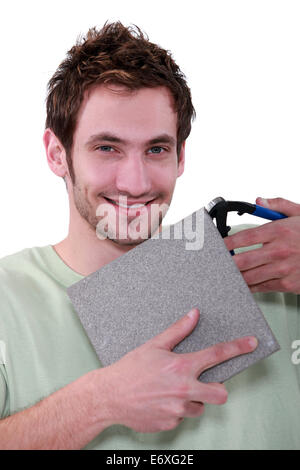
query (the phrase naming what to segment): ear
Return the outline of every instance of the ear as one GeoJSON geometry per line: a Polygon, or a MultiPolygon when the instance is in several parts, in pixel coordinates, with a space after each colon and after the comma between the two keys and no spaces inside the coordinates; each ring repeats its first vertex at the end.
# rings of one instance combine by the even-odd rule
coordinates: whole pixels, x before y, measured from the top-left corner
{"type": "Polygon", "coordinates": [[[47,128],[44,133],[43,138],[43,142],[45,147],[47,158],[48,164],[50,168],[57,176],[63,177],[68,174],[67,170],[66,155],[65,150],[60,141],[56,136],[53,131],[49,128],[47,128]]]}
{"type": "Polygon", "coordinates": [[[185,160],[185,142],[187,141],[184,141],[181,146],[180,154],[179,157],[178,162],[177,177],[181,176],[184,170],[185,160]]]}

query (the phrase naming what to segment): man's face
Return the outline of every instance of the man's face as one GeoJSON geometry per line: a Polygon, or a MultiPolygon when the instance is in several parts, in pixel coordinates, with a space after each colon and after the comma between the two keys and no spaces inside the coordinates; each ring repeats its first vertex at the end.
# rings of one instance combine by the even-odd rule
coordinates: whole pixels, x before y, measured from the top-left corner
{"type": "Polygon", "coordinates": [[[100,85],[92,89],[85,97],[79,113],[73,143],[72,159],[75,178],[74,186],[69,180],[70,203],[73,203],[81,217],[103,238],[108,238],[121,245],[133,245],[143,241],[156,231],[171,202],[177,177],[182,174],[184,167],[184,144],[178,161],[176,149],[177,139],[177,115],[172,108],[172,96],[166,87],[146,88],[131,92],[113,84],[108,87],[100,85]],[[158,207],[162,209],[162,216],[157,217],[158,207]]]}

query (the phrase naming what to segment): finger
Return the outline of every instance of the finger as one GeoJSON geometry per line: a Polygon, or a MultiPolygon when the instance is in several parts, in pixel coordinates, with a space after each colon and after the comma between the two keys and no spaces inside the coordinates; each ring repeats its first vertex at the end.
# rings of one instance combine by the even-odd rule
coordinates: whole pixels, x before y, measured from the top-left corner
{"type": "Polygon", "coordinates": [[[248,286],[256,285],[264,282],[276,279],[281,279],[285,277],[289,274],[290,270],[289,263],[278,262],[264,265],[257,268],[251,269],[242,273],[244,279],[248,286]]]}
{"type": "MultiPolygon", "coordinates": [[[[262,266],[268,264],[280,262],[282,265],[284,262],[285,266],[288,259],[290,264],[292,259],[294,266],[297,262],[295,258],[295,254],[297,253],[298,247],[294,248],[292,244],[288,244],[281,241],[281,242],[266,243],[262,248],[252,250],[242,253],[236,254],[233,259],[240,271],[243,272],[256,267],[262,266]]],[[[286,269],[283,267],[284,271],[286,269]]]]}
{"type": "Polygon", "coordinates": [[[189,400],[211,404],[223,404],[227,401],[228,393],[224,385],[219,383],[202,383],[197,381],[195,385],[189,394],[189,400]]]}
{"type": "Polygon", "coordinates": [[[274,292],[288,292],[296,294],[300,294],[298,275],[296,279],[292,276],[288,276],[288,277],[280,279],[274,279],[255,285],[249,287],[252,293],[263,292],[261,293],[274,292]]]}
{"type": "Polygon", "coordinates": [[[269,248],[268,244],[260,248],[237,254],[232,258],[236,264],[238,268],[241,272],[246,271],[265,264],[270,263],[274,260],[275,257],[274,250],[269,248]]]}
{"type": "Polygon", "coordinates": [[[279,280],[272,280],[259,284],[251,286],[249,286],[250,291],[254,294],[257,293],[279,292],[281,291],[282,293],[280,282],[279,280]]]}
{"type": "Polygon", "coordinates": [[[193,308],[183,317],[179,320],[174,323],[167,329],[150,340],[151,344],[162,348],[171,350],[181,341],[192,332],[196,325],[199,319],[199,311],[197,308],[193,308]]]}
{"type": "Polygon", "coordinates": [[[184,417],[188,417],[192,418],[193,417],[197,417],[201,416],[204,412],[205,411],[205,407],[203,403],[199,402],[189,402],[186,406],[185,412],[184,413],[184,417]]]}
{"type": "Polygon", "coordinates": [[[234,357],[244,354],[252,352],[256,348],[258,343],[256,338],[253,336],[245,336],[247,337],[239,338],[229,342],[219,343],[212,346],[206,349],[192,353],[189,353],[185,356],[190,356],[192,363],[192,369],[195,374],[199,377],[202,372],[216,365],[234,357]]]}
{"type": "Polygon", "coordinates": [[[287,200],[283,198],[271,198],[267,199],[259,197],[255,200],[257,204],[275,211],[277,211],[284,214],[288,216],[295,216],[300,215],[300,204],[295,203],[291,201],[287,200]]]}
{"type": "Polygon", "coordinates": [[[264,243],[270,242],[275,239],[277,235],[275,229],[276,224],[282,224],[283,220],[277,220],[262,225],[258,227],[246,229],[239,232],[233,235],[227,236],[224,240],[228,250],[232,250],[236,248],[247,247],[259,244],[260,245],[264,243]]]}

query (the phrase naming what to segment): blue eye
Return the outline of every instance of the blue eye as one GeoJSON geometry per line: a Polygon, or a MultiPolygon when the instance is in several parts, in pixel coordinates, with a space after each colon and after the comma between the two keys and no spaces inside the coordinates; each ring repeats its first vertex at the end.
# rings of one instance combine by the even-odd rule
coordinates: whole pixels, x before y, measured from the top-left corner
{"type": "Polygon", "coordinates": [[[105,152],[109,152],[113,150],[113,148],[112,147],[107,145],[102,145],[104,146],[100,146],[96,148],[98,149],[105,152]]]}
{"type": "Polygon", "coordinates": [[[160,154],[162,150],[163,152],[164,148],[157,146],[155,147],[153,147],[149,150],[154,152],[150,152],[156,154],[160,154]]]}

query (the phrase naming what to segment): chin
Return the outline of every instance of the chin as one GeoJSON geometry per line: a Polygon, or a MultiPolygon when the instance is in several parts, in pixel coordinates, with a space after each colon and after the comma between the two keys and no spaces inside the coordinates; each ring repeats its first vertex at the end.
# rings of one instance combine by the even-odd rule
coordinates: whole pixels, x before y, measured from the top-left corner
{"type": "Polygon", "coordinates": [[[115,239],[111,238],[110,240],[119,246],[124,246],[133,247],[138,245],[147,240],[143,238],[144,239],[115,239]]]}
{"type": "Polygon", "coordinates": [[[116,234],[111,234],[111,236],[108,234],[107,238],[114,242],[115,243],[121,246],[131,246],[138,245],[150,238],[151,238],[153,232],[149,231],[145,231],[138,235],[137,233],[136,236],[132,237],[127,232],[127,237],[120,237],[118,233],[116,234]]]}

